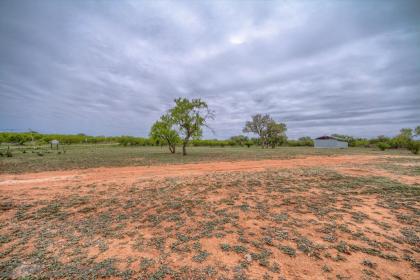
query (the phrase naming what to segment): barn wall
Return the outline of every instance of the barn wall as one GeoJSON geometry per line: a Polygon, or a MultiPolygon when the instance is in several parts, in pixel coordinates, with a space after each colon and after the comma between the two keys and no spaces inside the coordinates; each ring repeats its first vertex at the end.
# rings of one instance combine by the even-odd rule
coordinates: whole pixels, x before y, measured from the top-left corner
{"type": "Polygon", "coordinates": [[[314,144],[315,148],[336,148],[336,140],[332,139],[315,139],[315,140],[314,144]]]}
{"type": "Polygon", "coordinates": [[[337,141],[337,144],[339,148],[348,148],[348,143],[343,141],[337,141]]]}
{"type": "Polygon", "coordinates": [[[315,139],[314,142],[314,147],[317,148],[347,148],[348,146],[348,142],[338,141],[334,139],[315,139]]]}

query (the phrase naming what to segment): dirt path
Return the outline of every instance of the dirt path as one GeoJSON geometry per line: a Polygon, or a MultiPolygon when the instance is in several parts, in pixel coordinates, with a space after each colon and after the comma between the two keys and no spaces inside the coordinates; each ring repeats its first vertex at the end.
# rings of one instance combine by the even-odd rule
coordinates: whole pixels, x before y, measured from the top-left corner
{"type": "Polygon", "coordinates": [[[301,158],[278,160],[243,161],[231,162],[219,162],[188,164],[149,166],[150,167],[140,166],[82,169],[63,171],[54,171],[34,173],[16,174],[6,174],[0,175],[0,190],[15,190],[18,188],[22,190],[27,188],[51,186],[61,186],[76,183],[82,184],[109,183],[132,183],[142,179],[161,177],[191,176],[215,172],[256,171],[261,171],[274,168],[288,168],[311,167],[331,168],[344,173],[357,176],[370,175],[376,175],[389,177],[404,182],[412,184],[420,182],[419,176],[399,176],[383,171],[367,170],[356,172],[352,169],[345,167],[345,165],[363,164],[385,159],[383,157],[367,155],[363,156],[359,155],[347,155],[345,156],[312,156],[301,158]]]}

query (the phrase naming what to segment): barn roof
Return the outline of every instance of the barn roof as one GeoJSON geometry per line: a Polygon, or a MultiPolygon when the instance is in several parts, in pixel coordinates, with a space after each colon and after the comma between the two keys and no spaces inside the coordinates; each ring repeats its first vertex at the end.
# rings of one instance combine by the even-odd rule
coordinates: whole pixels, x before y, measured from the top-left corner
{"type": "Polygon", "coordinates": [[[331,136],[322,136],[315,139],[318,140],[327,140],[331,139],[339,141],[343,141],[347,142],[343,139],[331,136]]]}

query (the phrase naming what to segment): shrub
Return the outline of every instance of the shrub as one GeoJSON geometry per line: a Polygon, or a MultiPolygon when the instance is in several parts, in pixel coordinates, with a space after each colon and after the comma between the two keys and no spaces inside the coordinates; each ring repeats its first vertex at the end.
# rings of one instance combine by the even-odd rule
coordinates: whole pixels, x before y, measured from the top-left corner
{"type": "Polygon", "coordinates": [[[418,154],[420,149],[420,141],[410,141],[408,145],[408,149],[414,154],[418,154]]]}
{"type": "Polygon", "coordinates": [[[391,146],[388,144],[384,142],[381,142],[377,144],[378,148],[382,151],[386,151],[385,150],[390,148],[391,146]]]}
{"type": "Polygon", "coordinates": [[[224,244],[220,244],[220,249],[221,247],[222,251],[226,251],[224,252],[229,251],[231,250],[231,246],[228,244],[222,243],[224,244]]]}

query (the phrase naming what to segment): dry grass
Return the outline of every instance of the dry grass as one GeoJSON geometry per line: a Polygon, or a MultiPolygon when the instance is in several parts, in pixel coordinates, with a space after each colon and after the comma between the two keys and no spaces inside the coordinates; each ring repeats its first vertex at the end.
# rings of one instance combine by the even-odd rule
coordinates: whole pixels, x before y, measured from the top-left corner
{"type": "Polygon", "coordinates": [[[189,147],[187,157],[183,157],[179,150],[175,155],[169,153],[167,147],[125,147],[116,145],[102,144],[94,145],[86,144],[84,145],[69,145],[64,147],[65,152],[52,150],[47,146],[42,147],[38,150],[34,150],[29,146],[22,146],[12,147],[12,151],[13,157],[0,157],[0,173],[18,173],[78,169],[100,167],[137,166],[149,166],[167,164],[179,164],[205,162],[274,159],[283,159],[309,156],[307,155],[320,156],[351,155],[404,155],[411,159],[415,157],[406,150],[390,150],[383,152],[376,149],[370,148],[330,149],[315,149],[311,147],[282,147],[274,149],[262,149],[258,147],[226,147],[222,148],[216,147],[189,147]],[[38,151],[41,151],[42,156],[38,156],[38,151]]]}

